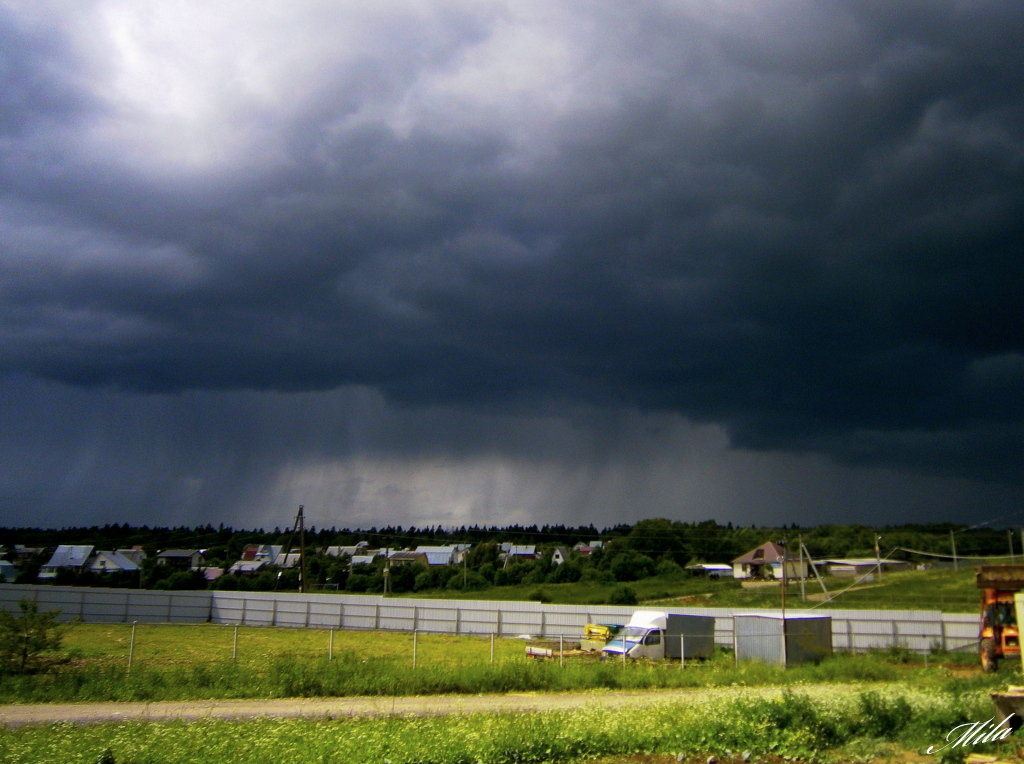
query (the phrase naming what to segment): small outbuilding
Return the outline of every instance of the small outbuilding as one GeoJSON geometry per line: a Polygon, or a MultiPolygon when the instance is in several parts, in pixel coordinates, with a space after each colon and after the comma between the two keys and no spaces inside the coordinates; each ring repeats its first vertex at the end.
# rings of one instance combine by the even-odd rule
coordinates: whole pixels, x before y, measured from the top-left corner
{"type": "Polygon", "coordinates": [[[837,577],[856,577],[876,571],[881,568],[882,572],[911,570],[913,566],[911,562],[881,558],[843,558],[841,559],[829,559],[824,561],[828,574],[837,577]]]}
{"type": "Polygon", "coordinates": [[[686,566],[686,571],[692,576],[704,576],[712,579],[725,578],[732,578],[734,573],[733,566],[727,564],[701,563],[686,566]]]}
{"type": "Polygon", "coordinates": [[[737,660],[760,660],[785,666],[806,662],[817,662],[833,653],[831,617],[826,615],[790,614],[770,614],[737,614],[733,616],[735,648],[737,660]]]}

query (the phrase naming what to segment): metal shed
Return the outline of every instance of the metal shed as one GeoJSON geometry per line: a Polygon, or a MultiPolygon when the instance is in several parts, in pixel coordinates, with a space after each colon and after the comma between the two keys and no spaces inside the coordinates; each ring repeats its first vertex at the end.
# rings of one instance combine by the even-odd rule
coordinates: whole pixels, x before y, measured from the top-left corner
{"type": "Polygon", "coordinates": [[[714,651],[715,618],[711,616],[668,613],[665,643],[665,657],[671,659],[688,658],[710,658],[714,651]]]}
{"type": "Polygon", "coordinates": [[[826,615],[774,614],[735,614],[734,620],[736,660],[755,659],[786,666],[797,663],[818,661],[832,653],[832,630],[831,617],[826,615]]]}

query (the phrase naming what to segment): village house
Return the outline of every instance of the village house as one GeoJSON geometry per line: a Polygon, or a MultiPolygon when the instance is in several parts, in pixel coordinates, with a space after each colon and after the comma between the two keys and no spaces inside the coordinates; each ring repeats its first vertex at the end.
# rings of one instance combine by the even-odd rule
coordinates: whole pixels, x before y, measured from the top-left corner
{"type": "Polygon", "coordinates": [[[797,555],[787,556],[782,547],[774,542],[769,541],[734,559],[732,563],[733,577],[737,579],[783,579],[783,563],[785,567],[785,578],[790,579],[806,578],[808,573],[807,561],[801,561],[797,555]]]}
{"type": "Polygon", "coordinates": [[[76,572],[81,572],[89,562],[94,549],[93,545],[62,545],[58,546],[46,564],[42,566],[38,575],[38,579],[43,581],[55,579],[61,569],[76,572]]]}
{"type": "Polygon", "coordinates": [[[170,549],[161,552],[157,555],[156,560],[157,565],[170,567],[181,570],[197,570],[204,567],[204,556],[202,550],[182,549],[170,549]]]}
{"type": "Polygon", "coordinates": [[[451,544],[440,546],[416,546],[415,551],[420,552],[426,555],[428,564],[432,566],[440,565],[461,564],[464,560],[470,548],[471,544],[451,544]]]}
{"type": "Polygon", "coordinates": [[[135,573],[140,572],[140,566],[118,551],[96,551],[90,558],[85,568],[94,573],[103,574],[120,572],[135,573]]]}

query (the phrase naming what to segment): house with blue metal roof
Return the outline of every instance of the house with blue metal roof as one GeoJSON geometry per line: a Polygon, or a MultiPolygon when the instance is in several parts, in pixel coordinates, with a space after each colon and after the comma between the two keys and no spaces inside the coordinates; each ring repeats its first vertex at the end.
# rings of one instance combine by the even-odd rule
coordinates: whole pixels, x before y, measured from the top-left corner
{"type": "Polygon", "coordinates": [[[59,545],[56,549],[47,563],[42,566],[38,575],[38,580],[47,580],[56,578],[59,570],[66,569],[78,572],[83,570],[88,563],[94,549],[94,545],[59,545]]]}

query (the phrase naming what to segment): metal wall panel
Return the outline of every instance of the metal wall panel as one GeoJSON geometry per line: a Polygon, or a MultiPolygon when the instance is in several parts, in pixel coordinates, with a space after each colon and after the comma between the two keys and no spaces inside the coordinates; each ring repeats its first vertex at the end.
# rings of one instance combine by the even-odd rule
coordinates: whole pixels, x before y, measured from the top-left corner
{"type": "MultiPolygon", "coordinates": [[[[418,630],[445,633],[560,636],[577,637],[586,623],[627,623],[635,608],[598,605],[555,605],[536,602],[405,598],[385,598],[377,595],[210,591],[164,591],[85,588],[6,584],[0,585],[0,609],[16,610],[20,599],[36,600],[41,610],[61,610],[61,620],[148,622],[246,624],[320,628],[418,630]]],[[[829,615],[832,619],[833,649],[859,651],[900,646],[923,653],[935,646],[947,649],[973,649],[977,646],[978,616],[971,614],[944,614],[937,611],[866,611],[846,609],[786,611],[794,615],[829,615]]],[[[733,617],[735,613],[768,614],[780,611],[720,608],[670,608],[672,612],[715,617],[715,643],[733,646],[733,617]]]]}

